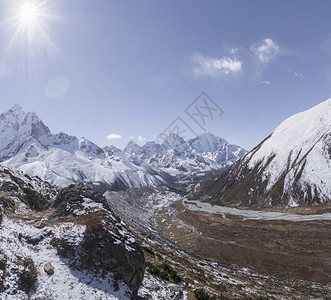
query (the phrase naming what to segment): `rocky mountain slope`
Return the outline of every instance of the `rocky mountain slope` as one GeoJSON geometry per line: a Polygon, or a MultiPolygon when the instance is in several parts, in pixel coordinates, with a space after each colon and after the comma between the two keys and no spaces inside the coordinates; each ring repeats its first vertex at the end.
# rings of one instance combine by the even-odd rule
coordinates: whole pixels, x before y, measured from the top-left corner
{"type": "Polygon", "coordinates": [[[160,188],[142,187],[124,191],[114,192],[109,191],[104,194],[108,204],[137,234],[137,239],[143,247],[146,260],[146,268],[143,285],[137,293],[147,299],[196,299],[195,294],[203,294],[205,299],[323,299],[328,296],[330,290],[327,257],[329,257],[328,244],[318,242],[327,239],[330,229],[329,222],[330,214],[321,214],[305,216],[281,212],[268,212],[261,210],[245,210],[212,205],[196,201],[186,200],[179,195],[160,188]],[[209,214],[206,209],[206,205],[212,208],[209,214]],[[203,289],[209,296],[204,294],[203,289]]]}
{"type": "MultiPolygon", "coordinates": [[[[59,191],[39,178],[0,167],[0,296],[4,299],[127,299],[196,299],[199,295],[209,299],[311,299],[328,297],[330,286],[317,282],[289,280],[285,282],[270,276],[263,275],[244,267],[225,264],[200,256],[196,257],[190,253],[181,249],[183,239],[179,234],[188,234],[188,241],[193,242],[193,234],[201,239],[202,233],[175,218],[179,211],[171,203],[181,206],[181,197],[177,194],[149,186],[131,190],[105,193],[106,199],[99,193],[82,184],[72,185],[59,191]],[[153,228],[154,220],[159,220],[165,234],[171,230],[170,238],[176,238],[177,242],[173,243],[162,236],[153,228]],[[112,208],[116,209],[130,223],[140,223],[133,232],[114,213],[112,208]],[[175,224],[168,224],[169,220],[175,224]]],[[[209,221],[203,212],[203,222],[209,221]]],[[[193,218],[202,226],[199,218],[193,218]]],[[[209,224],[214,228],[215,220],[209,224]]]]}
{"type": "Polygon", "coordinates": [[[200,199],[214,204],[259,207],[280,207],[304,205],[313,205],[331,202],[331,98],[312,108],[290,117],[281,124],[263,141],[244,157],[228,169],[215,181],[207,181],[188,188],[188,197],[192,199],[200,199]]]}
{"type": "Polygon", "coordinates": [[[18,171],[14,171],[1,167],[0,172],[0,294],[6,299],[71,299],[97,299],[101,298],[114,299],[128,299],[136,295],[144,276],[145,261],[143,252],[133,235],[126,226],[110,209],[102,195],[83,185],[72,185],[58,192],[55,188],[37,178],[33,178],[18,171]]]}
{"type": "Polygon", "coordinates": [[[31,175],[36,175],[54,185],[58,187],[63,187],[73,183],[85,182],[101,190],[122,190],[135,187],[146,186],[162,186],[177,187],[182,184],[193,182],[199,179],[207,178],[211,172],[219,173],[244,155],[246,151],[239,147],[228,143],[223,139],[207,133],[186,142],[180,137],[174,134],[170,135],[163,143],[149,142],[142,147],[132,141],[127,145],[123,151],[113,146],[101,148],[84,138],[79,139],[64,133],[52,134],[49,129],[35,113],[25,113],[20,106],[16,105],[7,112],[0,115],[0,162],[7,167],[20,170],[31,175]]]}

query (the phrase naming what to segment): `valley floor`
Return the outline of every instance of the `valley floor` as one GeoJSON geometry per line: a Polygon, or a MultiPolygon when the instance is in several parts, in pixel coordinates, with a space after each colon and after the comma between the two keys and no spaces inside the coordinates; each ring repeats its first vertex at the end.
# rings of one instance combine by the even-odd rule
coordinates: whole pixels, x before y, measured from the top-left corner
{"type": "MultiPolygon", "coordinates": [[[[154,226],[162,236],[195,256],[212,258],[221,265],[231,265],[252,270],[269,278],[274,278],[278,283],[277,289],[269,283],[264,282],[262,288],[269,296],[273,296],[277,299],[286,299],[286,294],[291,290],[287,297],[297,299],[326,299],[331,296],[329,292],[331,279],[331,259],[330,255],[331,243],[331,213],[307,215],[301,215],[292,213],[247,210],[218,206],[214,206],[196,201],[189,201],[184,198],[159,211],[154,218],[154,226]]],[[[251,278],[252,290],[262,290],[258,283],[263,280],[251,278]]],[[[302,213],[303,209],[297,211],[302,213]]]]}
{"type": "Polygon", "coordinates": [[[208,212],[206,213],[221,215],[226,219],[226,215],[236,216],[240,217],[244,220],[255,220],[270,221],[274,221],[278,220],[283,221],[300,222],[325,220],[326,221],[331,221],[331,213],[311,214],[310,211],[316,208],[298,208],[284,209],[281,213],[280,209],[271,211],[271,209],[267,210],[266,209],[260,210],[244,209],[240,209],[231,207],[212,205],[208,203],[197,201],[188,200],[184,200],[183,203],[188,209],[192,211],[203,212],[208,212]],[[296,211],[299,213],[292,213],[296,211]]]}

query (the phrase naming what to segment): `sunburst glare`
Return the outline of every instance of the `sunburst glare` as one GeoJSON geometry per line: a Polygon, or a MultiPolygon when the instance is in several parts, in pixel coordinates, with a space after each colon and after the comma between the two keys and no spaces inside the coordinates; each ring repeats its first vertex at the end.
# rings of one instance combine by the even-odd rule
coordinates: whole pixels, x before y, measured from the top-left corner
{"type": "Polygon", "coordinates": [[[8,2],[7,18],[4,23],[11,27],[12,33],[9,41],[6,46],[5,53],[10,54],[14,47],[17,49],[19,47],[32,47],[38,50],[45,49],[49,52],[57,52],[57,48],[49,35],[49,22],[54,19],[53,15],[49,13],[49,0],[16,0],[8,2]]]}
{"type": "Polygon", "coordinates": [[[41,13],[36,3],[30,2],[25,2],[20,8],[20,10],[18,14],[18,17],[23,24],[30,25],[35,23],[38,22],[38,16],[39,18],[41,13]]]}

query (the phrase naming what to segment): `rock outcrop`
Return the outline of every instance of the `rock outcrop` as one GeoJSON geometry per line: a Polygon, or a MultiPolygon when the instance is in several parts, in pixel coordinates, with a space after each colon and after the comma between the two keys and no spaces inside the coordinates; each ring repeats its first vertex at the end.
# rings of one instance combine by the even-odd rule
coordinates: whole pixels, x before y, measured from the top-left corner
{"type": "Polygon", "coordinates": [[[70,298],[78,292],[72,290],[73,283],[89,299],[97,299],[114,295],[118,298],[135,298],[139,287],[144,277],[145,261],[143,252],[133,235],[122,221],[110,209],[103,196],[83,184],[73,185],[59,191],[47,183],[36,177],[30,177],[21,172],[0,167],[0,293],[7,295],[15,293],[17,299],[29,299],[36,289],[37,296],[45,296],[45,287],[49,285],[46,273],[54,276],[54,280],[59,284],[66,286],[61,292],[56,285],[50,289],[58,297],[64,296],[70,298]],[[7,259],[3,267],[7,271],[1,273],[1,255],[7,259]],[[96,291],[92,298],[92,291],[96,291]]]}
{"type": "Polygon", "coordinates": [[[143,251],[123,222],[111,211],[102,195],[86,186],[82,184],[72,185],[60,191],[54,203],[55,212],[52,217],[53,221],[60,221],[73,222],[80,225],[85,226],[83,237],[79,243],[74,245],[64,237],[53,240],[52,244],[56,246],[59,254],[71,259],[71,265],[75,268],[79,269],[83,268],[100,272],[111,272],[115,274],[116,279],[122,279],[132,291],[134,296],[136,294],[144,276],[145,261],[143,251]]]}

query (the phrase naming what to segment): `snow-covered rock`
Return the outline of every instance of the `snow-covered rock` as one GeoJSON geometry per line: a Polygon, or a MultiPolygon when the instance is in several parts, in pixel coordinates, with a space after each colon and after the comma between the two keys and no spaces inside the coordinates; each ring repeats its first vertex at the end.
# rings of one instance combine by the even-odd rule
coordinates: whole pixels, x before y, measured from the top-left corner
{"type": "Polygon", "coordinates": [[[69,186],[59,192],[47,183],[38,178],[28,176],[20,172],[0,167],[0,291],[1,299],[134,299],[143,278],[145,263],[143,251],[123,221],[114,214],[101,194],[81,184],[69,186]],[[37,203],[45,203],[49,204],[40,208],[37,203]]]}

